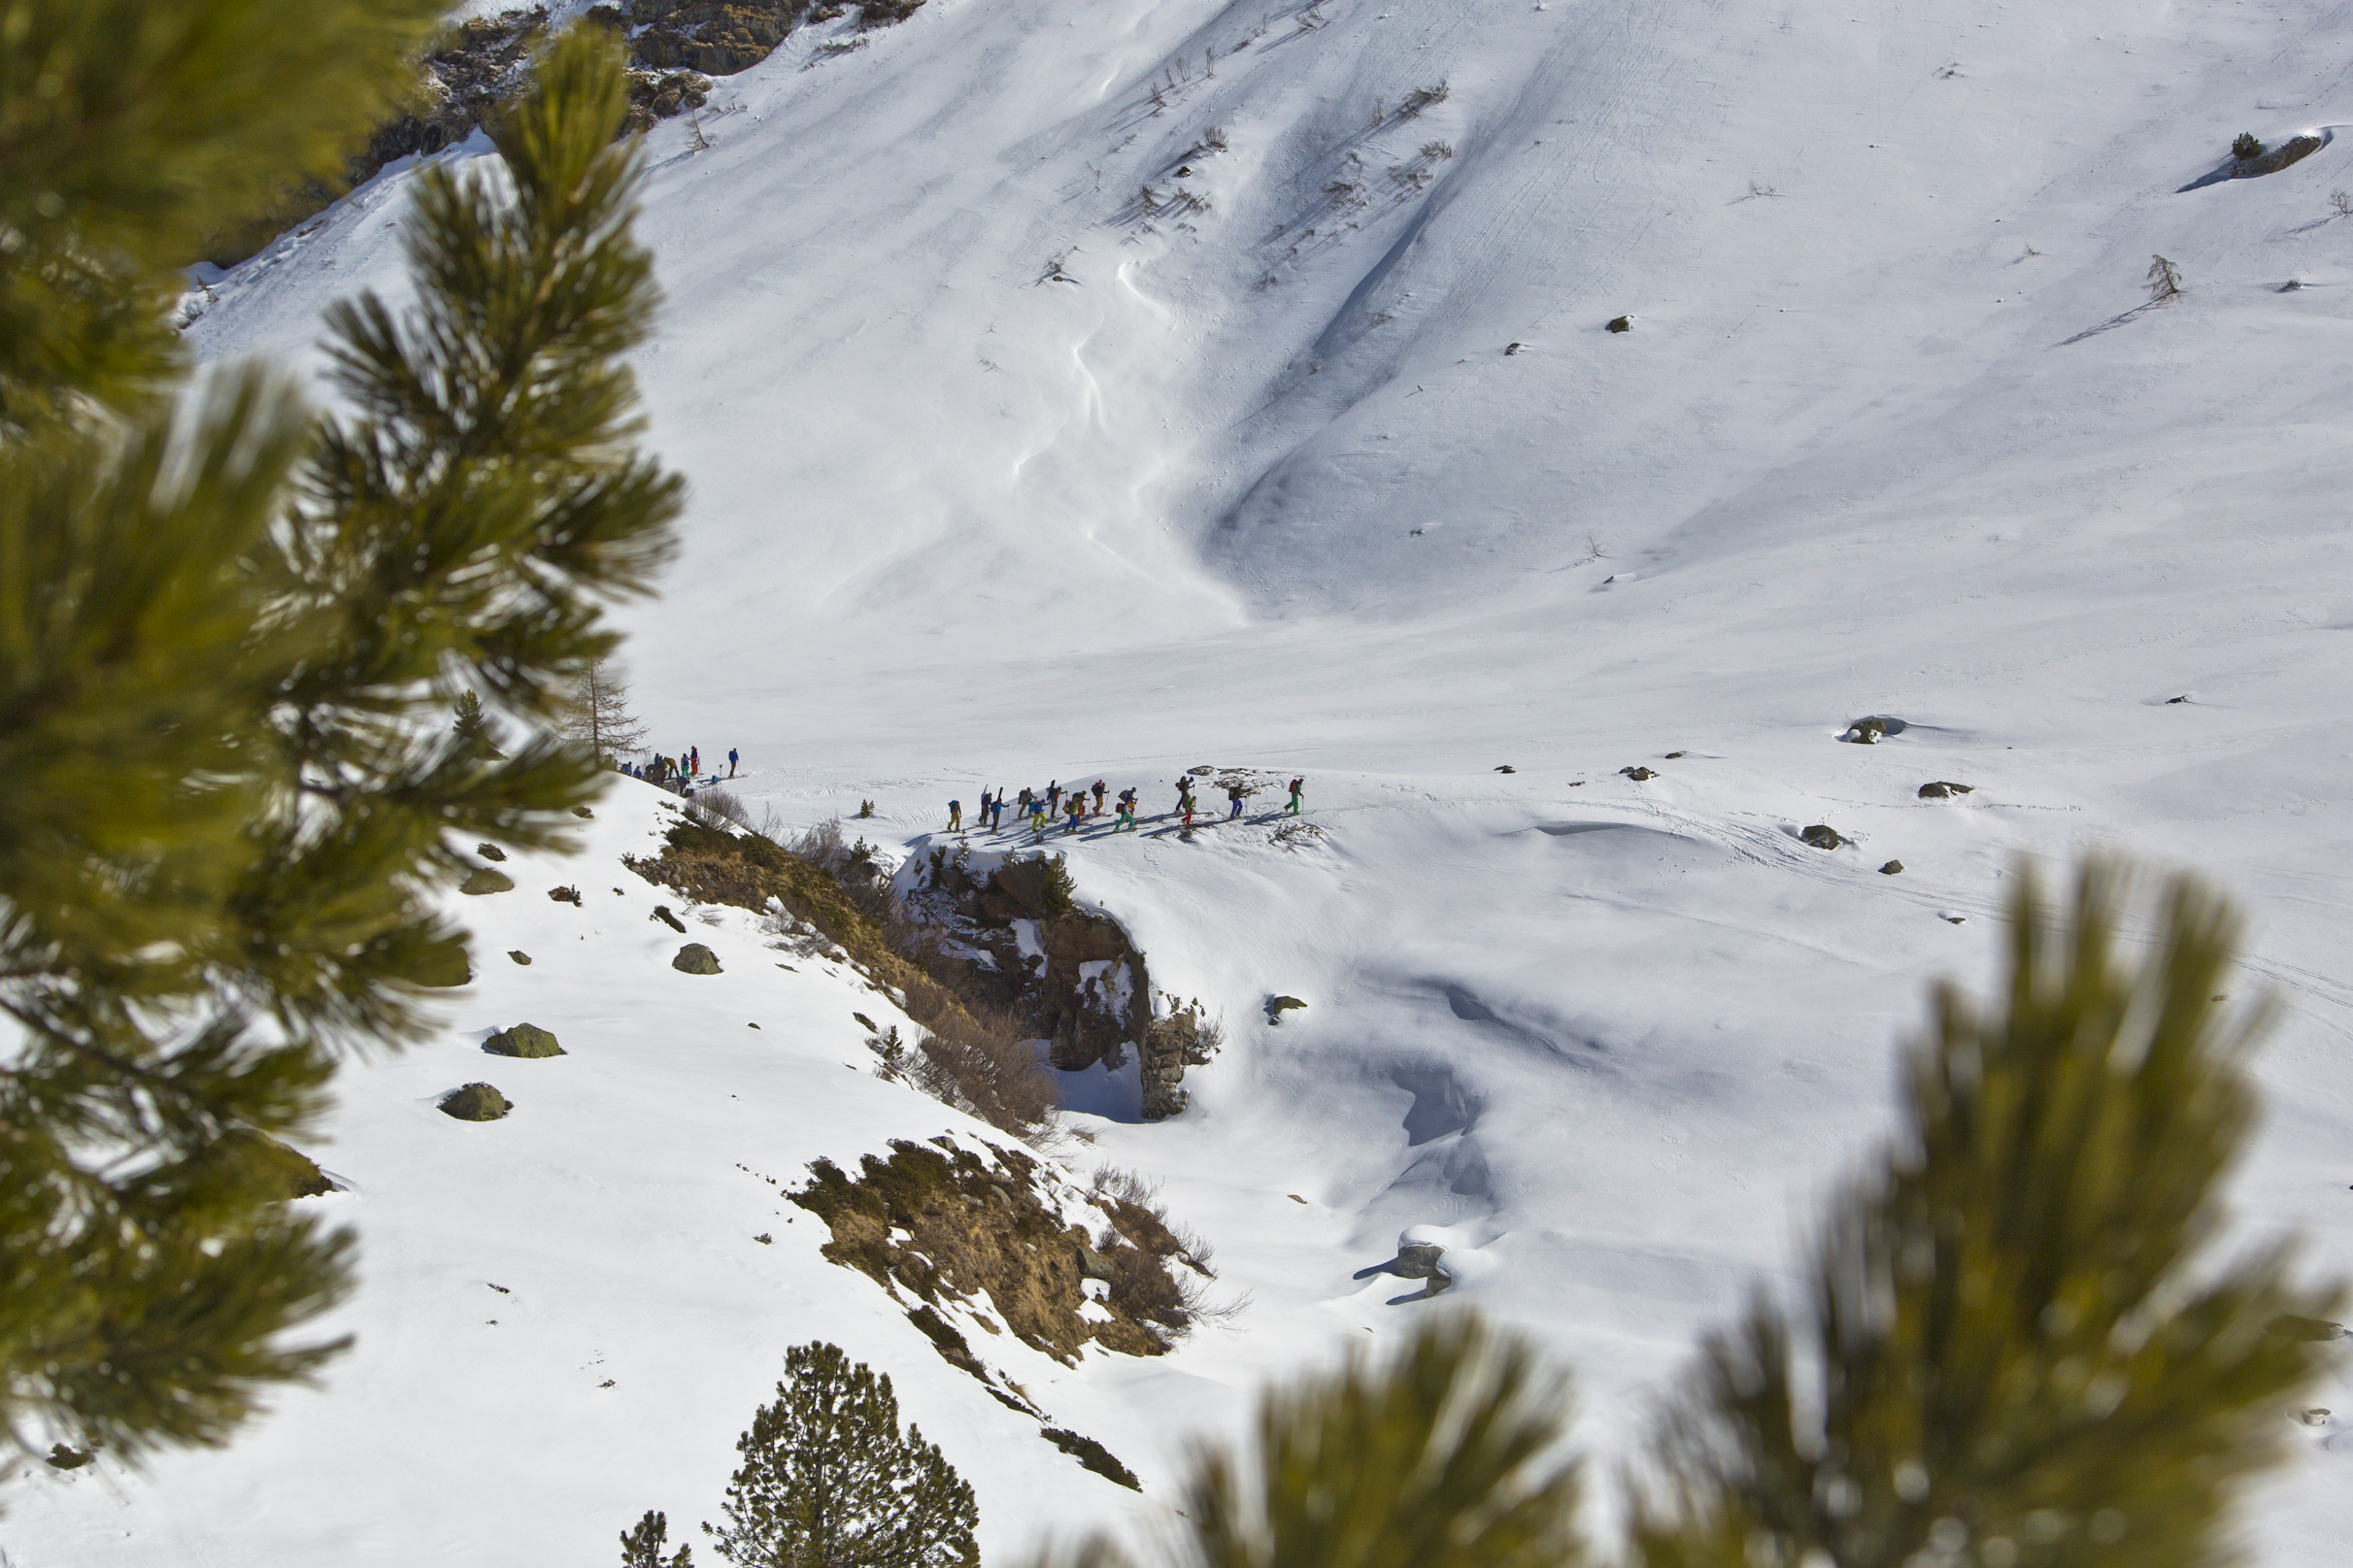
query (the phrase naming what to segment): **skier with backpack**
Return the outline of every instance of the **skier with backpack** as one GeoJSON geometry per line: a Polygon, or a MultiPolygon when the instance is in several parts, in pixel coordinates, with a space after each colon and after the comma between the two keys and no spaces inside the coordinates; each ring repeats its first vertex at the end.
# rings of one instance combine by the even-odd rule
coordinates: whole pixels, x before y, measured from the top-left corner
{"type": "Polygon", "coordinates": [[[1065,836],[1077,834],[1087,814],[1087,809],[1083,791],[1073,790],[1064,809],[1066,817],[1065,836]]]}
{"type": "Polygon", "coordinates": [[[1286,815],[1299,815],[1302,805],[1303,777],[1294,777],[1289,784],[1289,802],[1286,815]]]}
{"type": "Polygon", "coordinates": [[[1226,787],[1230,806],[1227,821],[1238,818],[1242,812],[1244,798],[1248,792],[1245,786],[1237,784],[1226,787]]]}
{"type": "Polygon", "coordinates": [[[1092,787],[1094,805],[1092,815],[1100,815],[1103,810],[1106,793],[1106,784],[1104,780],[1098,778],[1092,787]]]}
{"type": "Polygon", "coordinates": [[[731,779],[735,777],[739,761],[739,753],[735,749],[731,748],[727,755],[729,765],[728,778],[731,779]]]}
{"type": "Polygon", "coordinates": [[[959,831],[961,827],[961,808],[960,799],[952,799],[949,803],[949,816],[948,830],[952,832],[959,831]]]}

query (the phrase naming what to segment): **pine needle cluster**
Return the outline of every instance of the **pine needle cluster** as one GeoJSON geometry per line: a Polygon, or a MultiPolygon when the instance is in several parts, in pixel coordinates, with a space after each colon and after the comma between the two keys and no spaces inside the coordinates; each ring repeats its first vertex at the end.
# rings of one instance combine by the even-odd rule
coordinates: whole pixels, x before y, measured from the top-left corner
{"type": "Polygon", "coordinates": [[[172,268],[218,227],[266,205],[290,175],[328,172],[413,78],[405,59],[439,17],[438,0],[0,0],[0,1430],[23,1448],[53,1436],[133,1460],[162,1445],[223,1442],[270,1385],[312,1373],[335,1347],[283,1337],[349,1286],[350,1242],[268,1200],[279,1195],[262,1151],[314,1125],[338,1057],[421,1029],[420,988],[467,971],[464,935],[433,914],[429,891],[482,840],[545,847],[603,782],[593,756],[551,734],[580,674],[617,640],[600,622],[603,603],[643,589],[668,548],[679,483],[636,450],[635,393],[620,355],[643,339],[655,299],[649,255],[629,235],[641,162],[615,140],[626,82],[616,48],[590,31],[555,42],[534,86],[495,129],[497,172],[424,171],[407,231],[418,302],[404,314],[370,295],[329,320],[343,413],[324,417],[258,369],[223,369],[191,384],[163,313],[172,268]]]}
{"type": "MultiPolygon", "coordinates": [[[[1630,1557],[1640,1568],[2212,1568],[2235,1560],[2233,1503],[2283,1451],[2293,1411],[2331,1358],[2338,1288],[2299,1284],[2284,1245],[2225,1256],[2219,1190],[2253,1124],[2246,1057],[2268,1019],[2261,1009],[2224,1009],[2237,925],[2226,903],[2186,878],[2167,887],[2145,957],[2119,955],[2129,887],[2114,866],[2089,864],[2060,917],[2025,874],[2010,907],[2006,995],[1992,1009],[1940,987],[1930,1031],[1903,1057],[1901,1134],[1830,1204],[1800,1303],[1760,1295],[1737,1325],[1709,1337],[1636,1476],[1630,1557]]],[[[1557,1457],[1567,1403],[1526,1346],[1464,1316],[1429,1323],[1385,1365],[1359,1358],[1264,1399],[1252,1452],[1202,1451],[1163,1560],[1195,1568],[1382,1568],[1438,1564],[1577,1567],[1597,1557],[1572,1532],[1576,1472],[1557,1457]]],[[[1126,1568],[1125,1551],[1099,1539],[1075,1555],[1090,1568],[1126,1568]]]]}

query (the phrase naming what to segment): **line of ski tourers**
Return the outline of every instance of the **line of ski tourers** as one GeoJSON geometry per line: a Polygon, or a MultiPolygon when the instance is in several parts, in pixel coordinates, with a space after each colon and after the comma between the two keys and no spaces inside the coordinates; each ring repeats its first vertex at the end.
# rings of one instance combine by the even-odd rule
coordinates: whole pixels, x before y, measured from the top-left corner
{"type": "MultiPolygon", "coordinates": [[[[1056,780],[1042,793],[1025,785],[1013,799],[1017,827],[1025,817],[1034,838],[1044,839],[1052,822],[1060,819],[1065,836],[1077,834],[1089,817],[1104,815],[1108,790],[1105,781],[1098,779],[1090,788],[1083,786],[1065,791],[1056,780]]],[[[989,831],[1003,832],[1003,817],[1008,804],[1004,790],[984,791],[972,825],[989,831]]],[[[1111,831],[1137,830],[1138,790],[1130,785],[1110,802],[1116,817],[1111,831]]],[[[1197,804],[1191,776],[1180,776],[1177,782],[1178,798],[1168,817],[1181,817],[1184,827],[1193,827],[1197,804]]],[[[1236,781],[1223,785],[1230,806],[1225,820],[1239,818],[1250,787],[1236,781]]],[[[1286,815],[1296,815],[1302,810],[1303,777],[1291,780],[1286,815]]],[[[948,802],[948,831],[958,832],[966,830],[960,798],[948,802]]]]}

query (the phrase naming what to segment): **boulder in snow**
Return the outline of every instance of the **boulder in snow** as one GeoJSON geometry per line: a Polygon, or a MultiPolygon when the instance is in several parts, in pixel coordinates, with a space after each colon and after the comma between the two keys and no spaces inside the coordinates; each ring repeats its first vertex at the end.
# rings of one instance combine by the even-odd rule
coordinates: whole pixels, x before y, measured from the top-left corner
{"type": "Polygon", "coordinates": [[[486,866],[475,868],[460,885],[459,892],[469,895],[485,895],[512,890],[515,884],[512,879],[500,871],[486,866]]]}
{"type": "Polygon", "coordinates": [[[716,975],[723,972],[717,956],[707,946],[697,943],[684,945],[672,961],[672,967],[684,973],[695,975],[716,975]]]}
{"type": "Polygon", "coordinates": [[[517,1058],[544,1058],[566,1054],[552,1032],[528,1022],[523,1022],[492,1035],[484,1043],[483,1050],[488,1053],[517,1058]]]}
{"type": "Polygon", "coordinates": [[[512,1103],[492,1085],[487,1083],[475,1082],[452,1091],[441,1099],[438,1108],[446,1115],[457,1119],[472,1121],[487,1121],[502,1118],[512,1111],[512,1103]]]}
{"type": "Polygon", "coordinates": [[[1916,793],[1919,799],[1942,799],[1973,792],[1973,786],[1947,781],[1936,781],[1922,784],[1916,793]]]}
{"type": "Polygon", "coordinates": [[[1846,844],[1847,840],[1828,824],[1817,823],[1804,827],[1798,835],[1802,842],[1812,847],[1823,850],[1834,850],[1846,844]]]}

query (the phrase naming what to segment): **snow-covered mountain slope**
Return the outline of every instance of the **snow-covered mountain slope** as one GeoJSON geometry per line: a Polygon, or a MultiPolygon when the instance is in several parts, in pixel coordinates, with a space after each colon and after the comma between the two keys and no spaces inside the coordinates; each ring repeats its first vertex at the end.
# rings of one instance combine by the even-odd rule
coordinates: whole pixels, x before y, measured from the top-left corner
{"type": "MultiPolygon", "coordinates": [[[[673,303],[642,369],[660,449],[696,485],[685,553],[630,651],[660,750],[744,751],[750,794],[806,821],[873,798],[893,840],[922,851],[952,795],[1100,776],[1164,809],[1178,770],[1204,762],[1307,775],[1312,833],[1277,840],[1261,794],[1241,825],[1070,841],[1079,888],[1126,922],[1165,989],[1223,1009],[1231,1041],[1168,1123],[1074,1116],[1101,1157],[1155,1173],[1253,1306],[1149,1366],[1092,1362],[1042,1399],[1165,1491],[1189,1429],[1228,1425],[1260,1379],[1410,1319],[1381,1263],[1406,1224],[1448,1226],[1466,1295],[1541,1334],[1580,1374],[1597,1446],[1622,1445],[1700,1327],[1788,1264],[1813,1200],[1883,1125],[1893,1045],[1940,973],[1983,983],[2014,855],[2107,847],[2207,871],[2253,916],[2243,995],[2284,1004],[2263,1072],[2271,1114],[2237,1194],[2248,1237],[2301,1231],[2324,1265],[2353,1269],[2353,970],[2346,502],[2353,481],[2340,384],[2353,310],[2346,131],[2278,175],[2204,184],[2232,139],[2353,123],[2353,11],[2340,4],[1693,6],[1634,0],[934,1],[895,29],[813,28],[714,95],[725,113],[658,131],[646,222],[673,303]],[[2152,254],[2179,267],[2184,295],[2142,310],[2152,254]],[[1835,740],[1866,713],[1907,721],[1875,748],[1835,740]],[[1826,852],[1794,838],[1822,821],[1855,842],[1826,852]],[[1271,992],[1310,1004],[1267,1023],[1271,992]]],[[[734,1434],[789,1344],[824,1331],[873,1356],[978,1485],[994,1556],[1044,1525],[1114,1518],[1126,1496],[987,1424],[1006,1415],[939,1362],[864,1280],[804,1258],[790,1311],[755,1272],[711,1285],[601,1242],[658,1229],[741,1270],[800,1268],[789,1247],[737,1256],[730,1144],[697,1097],[750,1091],[667,1052],[578,1092],[581,1117],[670,1118],[691,1177],[603,1175],[551,1148],[506,1168],[578,1195],[578,1249],[469,1211],[477,1241],[401,1252],[365,1187],[372,1289],[387,1298],[520,1254],[644,1285],[629,1320],[658,1325],[672,1282],[728,1348],[632,1399],[624,1430],[555,1478],[488,1462],[416,1500],[372,1489],[410,1472],[346,1430],[404,1434],[473,1385],[435,1367],[468,1320],[360,1358],[238,1451],[28,1503],[5,1526],[23,1562],[313,1562],[329,1547],[501,1565],[597,1552],[645,1506],[709,1517],[734,1434]]],[[[396,277],[404,169],[220,282],[194,331],[208,354],[301,353],[327,300],[396,277]]],[[[791,1041],[859,1104],[838,1113],[764,1053],[768,1174],[955,1120],[931,1104],[826,1065],[857,1053],[835,1002],[791,1041]]],[[[2254,1515],[2266,1563],[2353,1559],[2346,1438],[2322,1427],[2254,1515]]],[[[451,1075],[420,1054],[348,1083],[353,1145],[451,1075]]],[[[565,1422],[490,1398],[473,1418],[500,1455],[565,1422]]],[[[627,1002],[620,1031],[671,1042],[671,1019],[627,1002]]]]}

